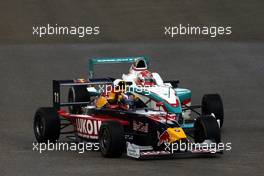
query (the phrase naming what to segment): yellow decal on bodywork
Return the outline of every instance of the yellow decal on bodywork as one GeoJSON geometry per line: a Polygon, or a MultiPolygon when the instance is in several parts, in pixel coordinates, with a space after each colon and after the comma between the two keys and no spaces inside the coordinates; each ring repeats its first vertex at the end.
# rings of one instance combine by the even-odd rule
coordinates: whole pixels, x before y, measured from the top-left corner
{"type": "Polygon", "coordinates": [[[182,139],[186,139],[187,137],[185,133],[181,127],[177,127],[179,128],[168,128],[167,131],[169,135],[170,141],[169,139],[169,143],[171,143],[182,139]]]}
{"type": "Polygon", "coordinates": [[[96,103],[96,107],[98,108],[102,108],[104,106],[108,103],[107,98],[103,96],[100,96],[97,101],[96,103]]]}

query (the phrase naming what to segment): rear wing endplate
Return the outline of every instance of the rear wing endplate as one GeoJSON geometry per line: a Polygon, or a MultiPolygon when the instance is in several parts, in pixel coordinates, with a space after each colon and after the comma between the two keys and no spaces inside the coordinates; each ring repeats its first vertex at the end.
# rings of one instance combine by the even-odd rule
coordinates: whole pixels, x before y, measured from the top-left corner
{"type": "Polygon", "coordinates": [[[100,78],[98,79],[91,79],[87,80],[84,82],[79,82],[75,80],[53,80],[53,107],[57,110],[61,110],[59,109],[63,106],[80,105],[86,105],[91,102],[61,102],[61,87],[64,86],[70,86],[68,87],[75,86],[80,86],[87,85],[88,87],[90,86],[103,85],[107,85],[112,84],[112,81],[110,79],[106,78],[100,78]]]}

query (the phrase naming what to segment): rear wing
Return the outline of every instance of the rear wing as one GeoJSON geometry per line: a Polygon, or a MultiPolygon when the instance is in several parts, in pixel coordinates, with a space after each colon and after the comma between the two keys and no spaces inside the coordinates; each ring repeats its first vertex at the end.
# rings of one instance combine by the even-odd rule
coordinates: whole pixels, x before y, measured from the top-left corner
{"type": "Polygon", "coordinates": [[[145,61],[147,65],[149,65],[149,61],[148,61],[149,59],[147,57],[143,56],[139,56],[137,57],[131,57],[115,58],[96,58],[90,59],[89,64],[89,77],[90,79],[93,78],[94,74],[94,66],[100,64],[114,64],[129,63],[133,63],[139,59],[141,59],[145,61]]]}
{"type": "Polygon", "coordinates": [[[82,86],[86,85],[89,87],[99,85],[107,85],[112,84],[112,81],[110,79],[106,78],[100,78],[98,79],[93,79],[78,81],[80,80],[53,80],[53,106],[56,110],[60,110],[60,108],[64,106],[79,105],[86,105],[90,103],[91,102],[61,102],[61,88],[64,86],[70,86],[68,87],[75,86],[82,86]]]}

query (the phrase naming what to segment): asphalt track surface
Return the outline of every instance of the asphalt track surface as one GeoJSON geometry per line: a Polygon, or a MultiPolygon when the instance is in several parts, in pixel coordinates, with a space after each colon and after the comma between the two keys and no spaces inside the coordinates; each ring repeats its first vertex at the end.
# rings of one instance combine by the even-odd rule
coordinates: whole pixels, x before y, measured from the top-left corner
{"type": "MultiPolygon", "coordinates": [[[[264,85],[264,62],[263,58],[264,52],[263,42],[180,42],[176,43],[155,43],[91,44],[48,45],[44,44],[32,45],[0,45],[0,83],[0,110],[1,114],[0,133],[1,142],[0,149],[0,175],[85,175],[176,175],[263,175],[263,167],[264,125],[263,113],[264,95],[263,91],[264,85]],[[102,158],[99,152],[88,152],[81,154],[71,151],[47,151],[41,154],[36,151],[32,151],[32,144],[35,140],[32,128],[32,121],[35,111],[38,107],[51,105],[51,80],[56,79],[69,79],[87,76],[87,69],[88,59],[94,57],[110,57],[146,55],[151,58],[151,70],[159,72],[164,79],[181,79],[181,86],[193,90],[193,103],[199,103],[203,94],[217,92],[221,94],[224,102],[225,112],[225,120],[222,132],[223,142],[232,142],[232,150],[219,157],[213,158],[195,158],[168,160],[137,161],[124,157],[117,159],[108,159],[102,158]]],[[[112,75],[118,77],[123,72],[127,72],[128,65],[121,66],[97,67],[97,75],[112,75]]]]}
{"type": "Polygon", "coordinates": [[[232,26],[232,35],[226,37],[222,36],[213,39],[203,36],[185,36],[172,38],[174,40],[198,39],[201,40],[222,40],[241,41],[264,40],[263,32],[264,28],[263,12],[264,4],[263,0],[207,0],[201,1],[189,0],[181,1],[165,0],[161,1],[145,0],[117,0],[113,1],[103,0],[98,1],[90,0],[55,0],[47,0],[43,1],[39,0],[10,0],[1,2],[0,9],[0,43],[50,43],[54,42],[58,43],[87,42],[94,42],[98,43],[105,42],[153,42],[170,40],[170,38],[164,36],[164,26],[178,26],[179,24],[195,26],[232,26]],[[41,38],[32,35],[32,26],[45,26],[48,24],[66,26],[84,26],[97,25],[101,27],[101,35],[94,37],[87,37],[83,38],[64,36],[52,36],[41,38]]]}

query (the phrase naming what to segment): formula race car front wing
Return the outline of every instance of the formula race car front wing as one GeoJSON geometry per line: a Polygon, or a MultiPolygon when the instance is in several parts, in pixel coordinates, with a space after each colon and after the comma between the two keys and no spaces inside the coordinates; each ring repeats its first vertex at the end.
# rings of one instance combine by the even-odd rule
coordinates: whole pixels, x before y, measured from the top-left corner
{"type": "Polygon", "coordinates": [[[202,143],[199,145],[201,146],[195,149],[182,151],[158,150],[152,150],[154,149],[150,146],[141,146],[128,142],[127,143],[127,149],[126,147],[127,156],[132,158],[141,160],[154,159],[169,159],[195,157],[212,157],[216,156],[220,154],[223,154],[223,150],[219,149],[211,148],[204,148],[204,144],[202,143]]]}

